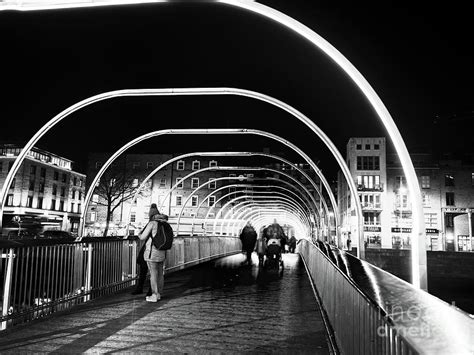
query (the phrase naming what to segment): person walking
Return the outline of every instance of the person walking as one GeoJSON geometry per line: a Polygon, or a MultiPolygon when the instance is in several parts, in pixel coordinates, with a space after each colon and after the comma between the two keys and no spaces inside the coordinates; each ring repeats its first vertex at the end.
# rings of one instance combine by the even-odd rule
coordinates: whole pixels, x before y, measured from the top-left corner
{"type": "Polygon", "coordinates": [[[266,248],[267,244],[266,243],[265,235],[262,231],[262,233],[258,238],[256,242],[256,250],[258,255],[259,261],[259,266],[262,266],[264,262],[264,257],[266,253],[266,248]]]}
{"type": "Polygon", "coordinates": [[[248,265],[252,264],[251,260],[251,256],[253,251],[255,248],[255,246],[257,238],[257,234],[255,230],[248,221],[246,225],[242,230],[242,231],[240,235],[240,239],[242,243],[242,249],[246,254],[246,261],[248,265]]]}
{"type": "Polygon", "coordinates": [[[293,234],[289,240],[289,252],[291,253],[295,253],[296,245],[297,240],[296,239],[294,235],[293,234]]]}
{"type": "Polygon", "coordinates": [[[347,246],[347,250],[350,251],[352,250],[351,245],[351,234],[349,231],[347,238],[347,243],[346,241],[347,246]]]}
{"type": "Polygon", "coordinates": [[[151,295],[146,297],[146,302],[156,302],[161,299],[164,286],[164,264],[166,257],[166,250],[159,250],[153,245],[152,236],[156,236],[158,229],[158,221],[162,220],[165,221],[169,218],[158,211],[157,205],[154,203],[150,206],[149,215],[149,221],[147,225],[144,229],[138,236],[140,240],[146,240],[145,246],[144,257],[150,271],[150,283],[152,291],[151,295]]]}

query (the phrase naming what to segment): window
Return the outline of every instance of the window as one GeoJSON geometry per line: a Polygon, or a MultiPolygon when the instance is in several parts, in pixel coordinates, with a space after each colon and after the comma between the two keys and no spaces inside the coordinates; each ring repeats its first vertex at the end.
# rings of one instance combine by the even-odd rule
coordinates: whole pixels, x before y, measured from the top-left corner
{"type": "Polygon", "coordinates": [[[63,187],[61,187],[61,192],[60,196],[63,197],[65,197],[65,188],[63,187]]]}
{"type": "Polygon", "coordinates": [[[93,194],[92,197],[92,202],[94,203],[98,203],[99,198],[98,194],[93,194]]]}
{"type": "Polygon", "coordinates": [[[200,161],[195,160],[195,161],[192,162],[192,170],[199,170],[200,168],[200,161]]]}
{"type": "Polygon", "coordinates": [[[356,144],[356,150],[361,150],[362,148],[362,144],[356,144]]]}
{"type": "Polygon", "coordinates": [[[136,221],[136,212],[131,212],[130,218],[130,222],[133,223],[137,222],[136,221]]]}
{"type": "Polygon", "coordinates": [[[180,195],[176,195],[176,206],[182,206],[182,196],[180,195]]]}
{"type": "Polygon", "coordinates": [[[44,193],[45,186],[44,182],[40,182],[39,185],[39,193],[44,193]]]}
{"type": "MultiPolygon", "coordinates": [[[[64,211],[64,202],[62,199],[60,202],[59,209],[60,211],[64,211]]],[[[74,205],[73,203],[72,205],[74,205]]]]}
{"type": "Polygon", "coordinates": [[[209,184],[209,189],[216,189],[216,183],[215,179],[211,178],[209,178],[210,183],[209,184]]]}
{"type": "Polygon", "coordinates": [[[380,157],[378,156],[358,156],[357,159],[357,170],[380,170],[380,157]]]}
{"type": "Polygon", "coordinates": [[[371,149],[371,145],[370,144],[366,144],[365,147],[366,150],[370,150],[371,149]]]}
{"type": "Polygon", "coordinates": [[[36,166],[32,165],[30,167],[30,175],[36,175],[36,166]]]}
{"type": "Polygon", "coordinates": [[[185,168],[185,162],[182,160],[181,160],[177,162],[177,170],[184,170],[185,168]]]}
{"type": "Polygon", "coordinates": [[[184,188],[184,185],[183,178],[176,178],[176,180],[177,188],[181,188],[180,189],[184,188]]]}
{"type": "Polygon", "coordinates": [[[367,225],[380,225],[380,221],[379,214],[374,212],[365,212],[363,213],[364,217],[364,224],[367,225]]]}
{"type": "Polygon", "coordinates": [[[81,213],[81,204],[78,204],[77,207],[77,213],[81,213]]]}
{"type": "Polygon", "coordinates": [[[59,173],[56,171],[54,171],[53,175],[53,179],[56,181],[58,181],[59,177],[59,173]]]}
{"type": "Polygon", "coordinates": [[[50,209],[54,211],[56,207],[56,200],[54,199],[51,200],[51,205],[50,209]]]}
{"type": "Polygon", "coordinates": [[[380,149],[380,145],[378,144],[374,144],[374,150],[379,150],[380,149]]]}
{"type": "Polygon", "coordinates": [[[147,162],[147,166],[146,164],[147,168],[148,169],[153,168],[153,162],[147,162]]]}
{"type": "Polygon", "coordinates": [[[132,183],[132,187],[137,187],[139,183],[139,182],[138,178],[134,178],[132,183]]]}
{"type": "MultiPolygon", "coordinates": [[[[213,160],[209,162],[209,167],[216,167],[217,165],[217,161],[213,160]]],[[[473,174],[474,176],[474,173],[473,174]]]]}
{"type": "Polygon", "coordinates": [[[27,196],[26,207],[30,207],[30,208],[32,207],[33,197],[31,196],[27,196]]]}
{"type": "Polygon", "coordinates": [[[34,177],[32,180],[30,177],[29,186],[29,190],[32,191],[34,190],[35,182],[34,177]]]}
{"type": "Polygon", "coordinates": [[[53,184],[52,189],[52,195],[56,196],[57,194],[57,185],[53,184]]]}
{"type": "Polygon", "coordinates": [[[192,196],[191,199],[191,206],[193,207],[197,207],[198,205],[198,196],[192,196]]]}
{"type": "Polygon", "coordinates": [[[372,189],[379,190],[381,189],[380,180],[380,176],[378,175],[364,175],[360,176],[357,176],[357,184],[359,189],[363,188],[364,189],[372,189]]]}
{"type": "Polygon", "coordinates": [[[446,226],[446,227],[453,228],[454,226],[454,216],[455,215],[447,213],[449,214],[446,214],[445,222],[446,226]]]}
{"type": "Polygon", "coordinates": [[[14,178],[13,177],[12,182],[10,186],[10,189],[14,189],[16,184],[16,178],[14,178]]]}
{"type": "Polygon", "coordinates": [[[43,207],[43,197],[38,197],[37,203],[37,207],[38,209],[42,209],[43,207]]]}
{"type": "Polygon", "coordinates": [[[6,205],[9,206],[13,206],[13,199],[14,195],[13,194],[9,194],[8,196],[7,194],[7,198],[6,205]]]}
{"type": "Polygon", "coordinates": [[[422,189],[429,189],[431,187],[430,184],[430,176],[421,176],[421,185],[422,189]]]}
{"type": "Polygon", "coordinates": [[[191,188],[194,189],[198,188],[199,186],[199,178],[192,178],[191,183],[191,188]]]}
{"type": "Polygon", "coordinates": [[[471,185],[474,186],[474,173],[471,173],[471,185]]]}
{"type": "Polygon", "coordinates": [[[436,228],[438,227],[437,218],[437,214],[435,213],[426,213],[424,214],[425,218],[425,224],[427,228],[436,228]]]}
{"type": "Polygon", "coordinates": [[[455,204],[454,193],[452,192],[446,192],[446,205],[449,206],[454,206],[455,204]]]}
{"type": "Polygon", "coordinates": [[[109,186],[112,187],[115,185],[116,181],[116,179],[115,178],[111,178],[109,182],[109,186]]]}
{"type": "Polygon", "coordinates": [[[208,207],[210,207],[214,205],[216,201],[216,196],[210,196],[208,200],[208,207]]]}
{"type": "Polygon", "coordinates": [[[90,215],[90,220],[91,222],[95,222],[97,219],[97,213],[95,212],[91,212],[90,215]]]}
{"type": "Polygon", "coordinates": [[[406,188],[406,178],[403,176],[396,176],[395,181],[395,185],[396,189],[406,188]]]}
{"type": "Polygon", "coordinates": [[[82,187],[83,185],[83,181],[81,178],[79,181],[79,186],[82,187]]]}
{"type": "Polygon", "coordinates": [[[64,172],[62,175],[62,181],[64,184],[67,180],[67,176],[64,172]]]}
{"type": "Polygon", "coordinates": [[[80,190],[79,193],[78,199],[81,200],[82,200],[82,193],[80,190]]]}
{"type": "Polygon", "coordinates": [[[159,187],[161,188],[165,188],[166,186],[166,180],[165,178],[161,178],[159,183],[159,187]]]}
{"type": "Polygon", "coordinates": [[[426,193],[422,193],[422,197],[423,207],[429,207],[431,206],[430,199],[430,195],[426,193]]]}
{"type": "Polygon", "coordinates": [[[44,178],[45,178],[46,174],[46,169],[42,167],[40,170],[40,176],[44,178]]]}
{"type": "Polygon", "coordinates": [[[214,218],[215,216],[215,214],[213,213],[209,213],[208,216],[208,218],[214,218]]]}
{"type": "Polygon", "coordinates": [[[73,180],[73,185],[76,186],[77,184],[77,177],[74,177],[73,180]]]}
{"type": "Polygon", "coordinates": [[[132,167],[134,169],[138,169],[140,166],[140,162],[133,162],[132,167]]]}
{"type": "Polygon", "coordinates": [[[445,185],[446,187],[450,186],[454,186],[454,176],[451,174],[446,174],[445,177],[445,185]]]}
{"type": "Polygon", "coordinates": [[[399,209],[407,209],[408,207],[408,195],[404,194],[397,194],[396,197],[396,208],[399,209]]]}

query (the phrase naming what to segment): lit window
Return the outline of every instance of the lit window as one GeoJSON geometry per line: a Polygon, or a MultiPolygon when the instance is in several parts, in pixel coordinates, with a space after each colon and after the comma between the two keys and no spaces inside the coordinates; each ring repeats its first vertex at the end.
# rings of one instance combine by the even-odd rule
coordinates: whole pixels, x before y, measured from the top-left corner
{"type": "Polygon", "coordinates": [[[139,182],[138,179],[139,178],[134,178],[133,181],[132,185],[133,187],[137,187],[139,182]]]}
{"type": "Polygon", "coordinates": [[[451,174],[446,174],[445,177],[445,186],[454,186],[454,176],[451,174]]]}
{"type": "Polygon", "coordinates": [[[192,170],[199,170],[200,168],[200,162],[196,160],[192,162],[192,170]]]}
{"type": "Polygon", "coordinates": [[[9,206],[13,206],[13,199],[14,195],[13,194],[9,194],[8,196],[7,194],[7,198],[6,205],[9,206]]]}
{"type": "Polygon", "coordinates": [[[133,223],[137,222],[136,221],[136,212],[131,212],[130,218],[130,222],[133,223]]]}
{"type": "Polygon", "coordinates": [[[429,189],[430,187],[430,176],[421,176],[421,187],[424,189],[429,189]]]}
{"type": "Polygon", "coordinates": [[[423,206],[425,207],[429,207],[431,206],[430,201],[430,195],[426,193],[422,193],[422,198],[423,206]]]}
{"type": "Polygon", "coordinates": [[[98,194],[93,194],[92,197],[92,202],[94,203],[98,203],[99,199],[99,198],[98,194]]]}
{"type": "Polygon", "coordinates": [[[191,183],[191,188],[194,189],[198,188],[199,186],[199,178],[192,178],[191,183]]]}
{"type": "Polygon", "coordinates": [[[181,160],[177,162],[177,170],[184,170],[185,168],[185,162],[182,160],[181,160]]]}
{"type": "Polygon", "coordinates": [[[180,189],[184,188],[183,179],[184,178],[176,178],[176,180],[177,188],[181,188],[180,189]]]}
{"type": "Polygon", "coordinates": [[[91,222],[95,222],[97,217],[97,213],[95,212],[91,212],[90,215],[90,220],[91,222]]]}
{"type": "Polygon", "coordinates": [[[191,201],[191,206],[193,207],[197,207],[198,205],[198,196],[192,196],[191,201]]]}

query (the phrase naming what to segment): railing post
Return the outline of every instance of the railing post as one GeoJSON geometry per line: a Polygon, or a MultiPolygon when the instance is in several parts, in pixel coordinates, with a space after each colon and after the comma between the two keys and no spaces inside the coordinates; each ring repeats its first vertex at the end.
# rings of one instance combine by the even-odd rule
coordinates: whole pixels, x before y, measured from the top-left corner
{"type": "MultiPolygon", "coordinates": [[[[8,254],[2,254],[2,258],[8,258],[5,279],[5,283],[4,288],[3,301],[2,316],[4,317],[8,315],[9,306],[10,300],[10,292],[12,280],[13,264],[13,260],[14,256],[12,247],[10,248],[8,254]]],[[[7,325],[7,321],[3,321],[0,326],[0,330],[5,330],[7,325]]]]}
{"type": "Polygon", "coordinates": [[[88,243],[87,246],[87,252],[86,269],[85,288],[85,292],[86,294],[84,298],[84,302],[85,302],[89,301],[91,297],[88,293],[91,289],[91,284],[92,264],[92,243],[88,243]]]}
{"type": "Polygon", "coordinates": [[[132,280],[132,285],[134,285],[136,284],[136,280],[135,279],[137,276],[137,246],[138,244],[136,240],[133,240],[131,246],[132,250],[131,271],[133,282],[132,280]]]}

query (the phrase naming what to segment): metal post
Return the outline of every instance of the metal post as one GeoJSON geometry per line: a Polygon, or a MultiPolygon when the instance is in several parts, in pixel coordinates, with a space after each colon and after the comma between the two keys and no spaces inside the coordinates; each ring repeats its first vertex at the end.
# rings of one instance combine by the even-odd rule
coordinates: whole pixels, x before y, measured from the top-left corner
{"type": "Polygon", "coordinates": [[[472,251],[472,210],[470,209],[468,209],[468,220],[469,238],[469,251],[472,251]]]}
{"type": "MultiPolygon", "coordinates": [[[[8,315],[10,299],[10,293],[12,280],[13,264],[13,257],[14,259],[13,249],[9,249],[9,254],[2,254],[2,258],[8,258],[5,277],[5,281],[3,297],[3,301],[2,316],[4,317],[8,315]]],[[[3,321],[0,326],[0,330],[5,330],[7,325],[7,321],[3,321]]]]}
{"type": "MultiPolygon", "coordinates": [[[[87,246],[87,252],[86,271],[85,288],[85,292],[88,293],[91,289],[91,284],[92,264],[92,243],[88,243],[87,246]]],[[[84,298],[84,302],[86,302],[90,300],[90,296],[91,295],[87,294],[84,298]]]]}

